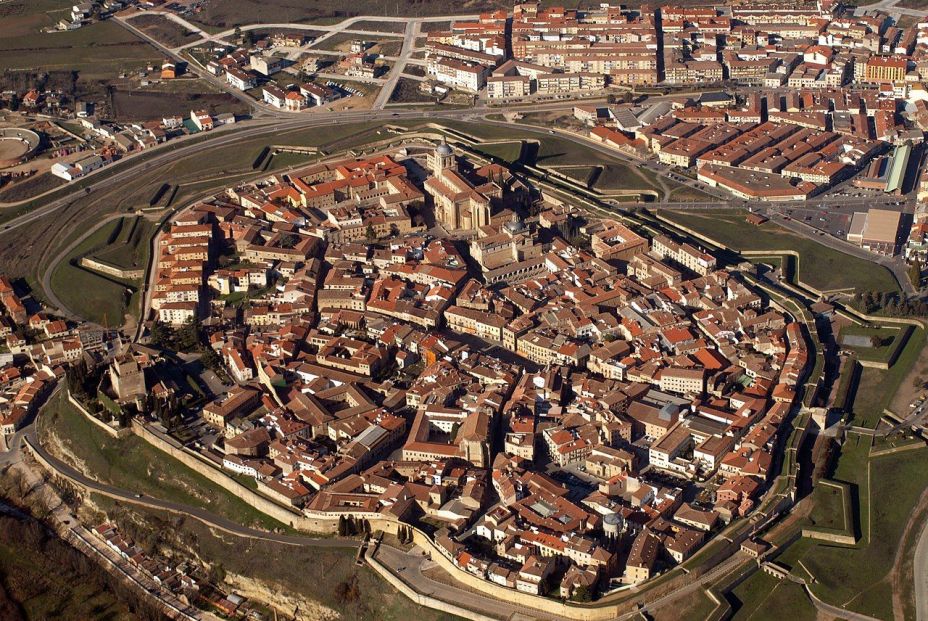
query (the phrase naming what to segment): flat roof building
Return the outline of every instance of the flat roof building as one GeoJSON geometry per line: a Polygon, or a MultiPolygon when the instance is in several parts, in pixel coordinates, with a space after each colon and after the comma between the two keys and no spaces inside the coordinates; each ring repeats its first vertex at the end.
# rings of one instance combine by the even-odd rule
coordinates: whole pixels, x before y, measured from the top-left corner
{"type": "Polygon", "coordinates": [[[897,249],[901,218],[901,213],[897,211],[878,209],[871,209],[867,212],[855,212],[847,236],[847,240],[873,252],[890,256],[896,253],[897,249]]]}

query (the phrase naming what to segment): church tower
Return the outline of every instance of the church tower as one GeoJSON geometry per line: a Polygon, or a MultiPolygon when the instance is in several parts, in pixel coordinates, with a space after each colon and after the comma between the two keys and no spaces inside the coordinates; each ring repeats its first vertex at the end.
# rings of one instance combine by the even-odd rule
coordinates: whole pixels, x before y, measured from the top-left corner
{"type": "Polygon", "coordinates": [[[456,168],[454,152],[443,138],[442,143],[436,149],[432,156],[431,168],[434,176],[441,178],[444,170],[453,170],[456,168]]]}

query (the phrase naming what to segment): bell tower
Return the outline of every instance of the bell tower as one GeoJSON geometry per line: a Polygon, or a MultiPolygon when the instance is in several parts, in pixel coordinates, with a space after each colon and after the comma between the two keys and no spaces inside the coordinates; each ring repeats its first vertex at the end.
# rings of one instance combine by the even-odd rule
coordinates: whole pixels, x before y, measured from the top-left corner
{"type": "Polygon", "coordinates": [[[452,148],[447,143],[444,138],[441,144],[437,147],[433,155],[432,168],[433,175],[437,177],[441,177],[444,170],[452,170],[456,169],[455,158],[452,148]]]}

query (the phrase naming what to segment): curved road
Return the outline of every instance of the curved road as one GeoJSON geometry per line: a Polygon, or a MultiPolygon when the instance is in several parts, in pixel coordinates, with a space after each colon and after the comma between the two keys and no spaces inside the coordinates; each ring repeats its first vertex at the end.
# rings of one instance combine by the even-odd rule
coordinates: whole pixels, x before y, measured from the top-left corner
{"type": "Polygon", "coordinates": [[[237,536],[289,545],[331,548],[356,548],[361,544],[358,540],[338,537],[320,538],[298,535],[280,534],[244,526],[204,509],[181,503],[163,500],[149,496],[140,496],[130,491],[94,480],[49,453],[38,440],[34,421],[13,435],[9,442],[10,450],[0,453],[0,464],[16,463],[20,460],[23,447],[28,444],[29,449],[46,461],[57,474],[76,483],[80,486],[130,504],[189,516],[211,527],[237,536]]]}

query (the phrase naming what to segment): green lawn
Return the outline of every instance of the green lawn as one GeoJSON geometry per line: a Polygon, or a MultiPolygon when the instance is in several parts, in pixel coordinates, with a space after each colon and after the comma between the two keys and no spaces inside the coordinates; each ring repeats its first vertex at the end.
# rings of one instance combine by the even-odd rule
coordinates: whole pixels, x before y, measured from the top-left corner
{"type": "Polygon", "coordinates": [[[736,614],[732,619],[750,619],[756,621],[764,621],[772,619],[788,619],[792,621],[813,621],[817,619],[817,614],[815,608],[802,586],[787,580],[778,583],[770,593],[750,615],[746,616],[736,614]]]}
{"type": "Polygon", "coordinates": [[[852,424],[874,429],[883,415],[884,410],[889,407],[894,396],[917,360],[926,340],[925,330],[919,328],[914,330],[895,362],[888,370],[865,368],[861,370],[860,377],[851,408],[853,413],[852,424]]]}
{"type": "Polygon", "coordinates": [[[57,296],[66,307],[78,315],[102,325],[117,326],[122,325],[131,295],[134,290],[133,283],[127,282],[123,283],[96,273],[77,264],[80,258],[93,251],[104,246],[119,224],[120,220],[115,220],[102,226],[75,248],[53,269],[50,280],[52,288],[57,296]]]}
{"type": "Polygon", "coordinates": [[[120,219],[118,222],[119,230],[117,238],[105,247],[92,253],[93,257],[101,260],[123,269],[135,269],[144,268],[147,264],[150,252],[150,239],[155,229],[156,224],[140,216],[120,219]]]}
{"type": "Polygon", "coordinates": [[[162,499],[200,507],[245,525],[254,525],[270,529],[282,527],[282,524],[258,511],[221,487],[134,435],[121,439],[114,439],[89,421],[68,402],[62,391],[43,410],[40,416],[40,431],[43,438],[53,435],[59,439],[84,472],[102,482],[162,499]]]}
{"type": "Polygon", "coordinates": [[[871,327],[852,324],[842,328],[839,335],[839,345],[844,349],[855,352],[860,359],[881,362],[887,362],[895,349],[896,339],[900,337],[901,331],[899,327],[876,326],[871,327]],[[846,336],[876,337],[883,341],[877,346],[853,346],[845,344],[842,339],[846,336]]]}
{"type": "Polygon", "coordinates": [[[764,251],[791,250],[799,253],[799,279],[809,285],[821,290],[849,289],[897,292],[899,287],[891,273],[875,263],[846,254],[792,233],[771,222],[756,226],[746,222],[744,211],[702,211],[698,213],[673,211],[661,212],[670,220],[693,230],[737,251],[752,250],[764,251]]]}
{"type": "Polygon", "coordinates": [[[570,167],[556,168],[556,171],[567,176],[579,183],[589,186],[591,181],[595,180],[595,176],[598,176],[601,168],[597,166],[570,166],[570,167]]]}
{"type": "Polygon", "coordinates": [[[781,562],[790,565],[796,575],[804,575],[799,562],[809,570],[816,580],[811,586],[817,596],[832,604],[883,619],[892,618],[892,590],[890,574],[903,531],[915,504],[928,483],[928,450],[917,450],[869,459],[869,439],[852,433],[843,447],[834,478],[856,484],[861,507],[861,541],[854,547],[844,547],[802,539],[791,545],[780,557],[781,562]],[[867,465],[869,461],[871,484],[867,483],[867,465]]]}
{"type": "Polygon", "coordinates": [[[521,141],[514,141],[510,142],[504,142],[485,144],[479,144],[475,146],[475,150],[488,155],[498,158],[504,162],[509,163],[517,162],[521,158],[523,149],[521,141]]]}
{"type": "Polygon", "coordinates": [[[263,169],[267,171],[274,170],[280,170],[309,163],[318,159],[318,155],[290,152],[279,152],[271,155],[266,161],[263,169]]]}
{"type": "Polygon", "coordinates": [[[700,591],[687,597],[676,600],[671,604],[663,607],[659,609],[652,614],[653,621],[676,621],[680,619],[706,619],[717,608],[717,604],[707,595],[705,591],[700,591]]]}
{"type": "Polygon", "coordinates": [[[821,528],[836,530],[846,530],[853,524],[846,524],[844,514],[844,494],[841,487],[819,483],[813,490],[813,508],[809,517],[812,525],[821,528]]]}
{"type": "Polygon", "coordinates": [[[658,190],[659,186],[650,171],[643,171],[623,163],[609,163],[604,165],[595,183],[595,188],[606,193],[613,190],[634,189],[651,189],[658,190]]]}
{"type": "Polygon", "coordinates": [[[778,583],[777,579],[762,571],[755,571],[754,573],[726,594],[735,612],[735,618],[746,619],[761,605],[764,599],[768,597],[778,583]]]}
{"type": "Polygon", "coordinates": [[[556,136],[546,136],[540,139],[541,144],[538,151],[535,164],[544,167],[574,165],[586,165],[592,162],[597,162],[606,158],[600,153],[587,146],[564,137],[556,136]]]}
{"type": "Polygon", "coordinates": [[[692,201],[696,202],[703,201],[711,201],[715,199],[713,197],[697,189],[687,186],[681,186],[671,191],[666,200],[679,202],[680,201],[692,201]]]}

